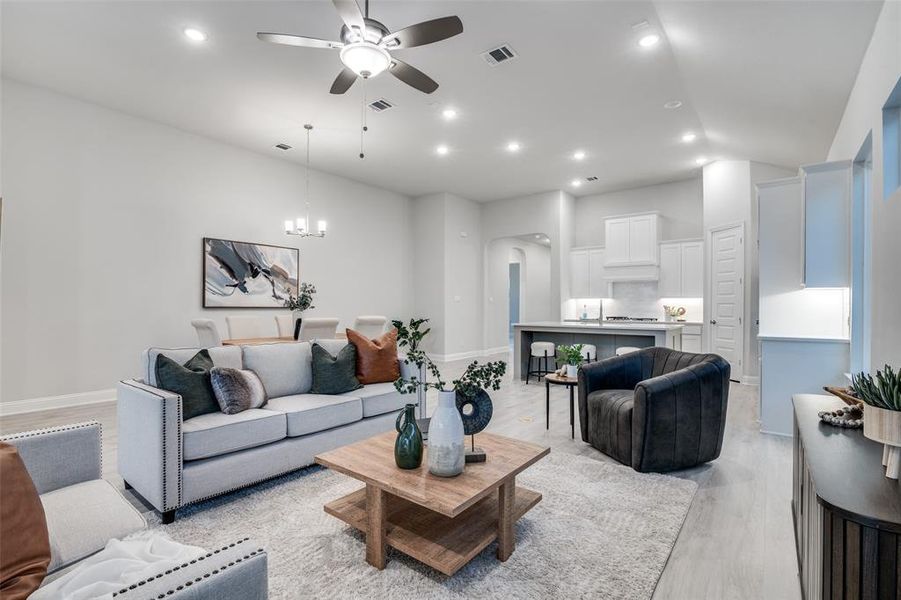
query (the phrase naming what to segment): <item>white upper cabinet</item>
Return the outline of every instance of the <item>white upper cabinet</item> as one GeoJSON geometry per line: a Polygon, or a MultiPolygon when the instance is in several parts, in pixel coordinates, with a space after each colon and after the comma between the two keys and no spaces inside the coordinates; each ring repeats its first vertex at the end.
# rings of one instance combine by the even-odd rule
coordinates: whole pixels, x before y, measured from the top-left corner
{"type": "Polygon", "coordinates": [[[575,298],[590,298],[590,277],[589,254],[587,250],[573,250],[570,254],[570,297],[575,298]]]}
{"type": "Polygon", "coordinates": [[[606,252],[605,257],[605,266],[658,265],[658,214],[650,213],[606,219],[605,224],[606,252]]]}
{"type": "Polygon", "coordinates": [[[605,278],[604,267],[605,253],[605,249],[601,248],[597,248],[588,250],[589,260],[589,298],[601,298],[608,297],[608,284],[605,278]]]}
{"type": "Polygon", "coordinates": [[[850,161],[839,161],[802,167],[803,197],[802,265],[803,285],[812,288],[838,288],[850,286],[851,167],[850,161]]]}
{"type": "Polygon", "coordinates": [[[669,242],[660,244],[660,271],[658,285],[658,293],[660,297],[682,297],[699,298],[703,296],[703,241],[688,241],[686,242],[669,242]]]}

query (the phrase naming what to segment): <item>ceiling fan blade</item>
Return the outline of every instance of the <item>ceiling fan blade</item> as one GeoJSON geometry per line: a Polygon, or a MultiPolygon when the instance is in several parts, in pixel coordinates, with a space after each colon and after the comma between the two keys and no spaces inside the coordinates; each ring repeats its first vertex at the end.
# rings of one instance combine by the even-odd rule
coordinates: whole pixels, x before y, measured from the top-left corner
{"type": "Polygon", "coordinates": [[[423,72],[412,66],[398,59],[392,57],[392,64],[389,69],[392,74],[400,80],[414,88],[427,94],[431,94],[439,87],[438,83],[433,80],[423,72]]]}
{"type": "Polygon", "coordinates": [[[344,94],[353,84],[357,78],[357,74],[347,68],[344,68],[335,79],[330,89],[330,94],[344,94]]]}
{"type": "Polygon", "coordinates": [[[337,49],[344,46],[341,42],[325,40],[289,34],[258,32],[257,37],[262,41],[285,45],[329,49],[337,49]]]}
{"type": "Polygon", "coordinates": [[[455,36],[463,32],[463,23],[457,16],[450,16],[423,22],[410,26],[385,36],[381,43],[390,49],[415,47],[433,43],[455,36]]]}
{"type": "Polygon", "coordinates": [[[365,32],[365,24],[362,12],[360,10],[358,5],[355,0],[332,0],[332,1],[342,20],[349,29],[356,28],[362,36],[365,32]]]}

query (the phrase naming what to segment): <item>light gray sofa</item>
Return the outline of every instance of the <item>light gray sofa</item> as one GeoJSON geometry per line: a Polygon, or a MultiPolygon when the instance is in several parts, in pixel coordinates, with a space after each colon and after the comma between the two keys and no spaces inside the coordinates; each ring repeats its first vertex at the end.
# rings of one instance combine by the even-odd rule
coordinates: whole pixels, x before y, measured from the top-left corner
{"type": "MultiPolygon", "coordinates": [[[[40,496],[45,512],[51,548],[51,559],[45,585],[76,566],[79,562],[101,550],[111,538],[121,538],[147,527],[147,521],[119,492],[112,484],[101,477],[101,428],[98,422],[87,422],[4,436],[0,439],[16,447],[40,496]]],[[[250,600],[264,600],[268,597],[267,554],[246,537],[197,559],[117,591],[116,598],[148,598],[250,600]]]]}
{"type": "MultiPolygon", "coordinates": [[[[390,382],[375,384],[341,395],[310,395],[312,381],[311,346],[309,342],[247,346],[227,346],[208,348],[215,366],[251,369],[260,377],[269,399],[264,407],[235,414],[209,413],[183,421],[181,396],[156,387],[155,364],[160,353],[180,363],[188,361],[199,349],[149,349],[142,357],[144,378],[121,381],[118,386],[119,472],[129,485],[161,514],[164,523],[172,523],[179,508],[313,464],[316,454],[393,429],[397,411],[408,401],[390,382]]],[[[320,344],[335,355],[347,342],[343,340],[320,340],[320,344]]],[[[399,359],[402,374],[409,368],[399,359]]]]}

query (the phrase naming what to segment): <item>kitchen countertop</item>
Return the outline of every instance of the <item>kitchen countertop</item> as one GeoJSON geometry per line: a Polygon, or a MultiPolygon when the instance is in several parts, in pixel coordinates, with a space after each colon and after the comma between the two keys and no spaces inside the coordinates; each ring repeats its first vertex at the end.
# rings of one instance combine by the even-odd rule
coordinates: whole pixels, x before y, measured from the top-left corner
{"type": "Polygon", "coordinates": [[[646,322],[642,323],[636,322],[617,323],[605,322],[602,324],[596,321],[580,322],[559,322],[547,321],[543,322],[520,323],[514,324],[514,328],[525,329],[530,329],[563,328],[573,330],[606,331],[617,330],[658,331],[670,331],[681,330],[685,325],[681,323],[667,322],[646,322]]]}

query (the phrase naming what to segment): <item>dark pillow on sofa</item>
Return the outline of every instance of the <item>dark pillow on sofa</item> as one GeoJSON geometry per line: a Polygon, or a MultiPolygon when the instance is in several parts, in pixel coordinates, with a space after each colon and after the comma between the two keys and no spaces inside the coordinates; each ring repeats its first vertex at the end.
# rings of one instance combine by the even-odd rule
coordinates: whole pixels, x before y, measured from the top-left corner
{"type": "Polygon", "coordinates": [[[182,365],[161,354],[157,356],[155,368],[158,387],[182,396],[183,420],[187,420],[199,415],[214,412],[219,412],[220,408],[213,391],[210,378],[210,371],[214,366],[207,350],[203,349],[182,365]]]}
{"type": "Polygon", "coordinates": [[[264,387],[256,373],[250,370],[217,367],[213,367],[210,372],[212,386],[221,411],[226,414],[235,414],[253,408],[261,408],[266,404],[267,399],[264,387]]]}
{"type": "Polygon", "coordinates": [[[33,482],[15,447],[5,443],[0,443],[0,529],[0,596],[5,600],[24,600],[42,584],[51,560],[51,551],[47,526],[43,506],[33,482]]]}
{"type": "Polygon", "coordinates": [[[327,350],[317,343],[313,343],[311,348],[312,354],[312,383],[311,394],[340,394],[361,388],[362,386],[356,376],[356,347],[352,344],[347,344],[338,352],[337,356],[332,356],[327,350]]]}

